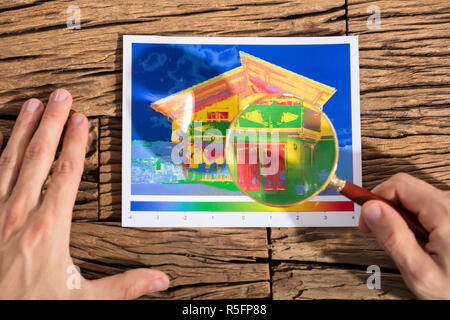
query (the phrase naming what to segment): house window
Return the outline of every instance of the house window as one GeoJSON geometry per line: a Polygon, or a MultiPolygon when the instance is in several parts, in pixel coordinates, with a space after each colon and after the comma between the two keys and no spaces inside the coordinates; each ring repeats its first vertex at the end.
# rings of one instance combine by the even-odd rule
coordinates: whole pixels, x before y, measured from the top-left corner
{"type": "Polygon", "coordinates": [[[208,121],[215,122],[220,122],[227,121],[228,119],[228,112],[207,112],[207,117],[208,121]]]}
{"type": "Polygon", "coordinates": [[[216,120],[217,118],[217,113],[215,112],[207,112],[207,119],[210,120],[216,120]]]}

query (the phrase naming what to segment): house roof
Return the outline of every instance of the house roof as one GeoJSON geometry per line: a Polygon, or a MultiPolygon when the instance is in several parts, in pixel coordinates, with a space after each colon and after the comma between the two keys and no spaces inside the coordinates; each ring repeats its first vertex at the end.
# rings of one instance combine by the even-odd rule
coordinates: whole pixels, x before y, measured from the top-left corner
{"type": "Polygon", "coordinates": [[[162,113],[173,120],[180,120],[186,117],[186,115],[191,115],[219,102],[234,96],[241,97],[247,97],[252,94],[257,95],[272,93],[290,93],[297,96],[309,104],[321,109],[328,99],[335,93],[335,89],[313,80],[253,56],[241,51],[239,52],[242,66],[235,68],[208,80],[171,95],[156,102],[150,105],[150,107],[162,113]]]}

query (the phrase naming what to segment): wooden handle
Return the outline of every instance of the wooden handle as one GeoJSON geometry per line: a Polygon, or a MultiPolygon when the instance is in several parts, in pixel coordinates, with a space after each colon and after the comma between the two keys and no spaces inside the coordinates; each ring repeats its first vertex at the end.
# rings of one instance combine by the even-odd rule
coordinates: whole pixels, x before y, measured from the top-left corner
{"type": "Polygon", "coordinates": [[[346,181],[342,190],[339,192],[356,203],[362,206],[366,202],[370,200],[378,200],[383,202],[387,204],[397,211],[407,223],[409,227],[413,232],[418,240],[426,242],[428,241],[428,233],[423,227],[418,220],[416,215],[405,209],[397,205],[378,196],[373,193],[350,182],[346,181]]]}

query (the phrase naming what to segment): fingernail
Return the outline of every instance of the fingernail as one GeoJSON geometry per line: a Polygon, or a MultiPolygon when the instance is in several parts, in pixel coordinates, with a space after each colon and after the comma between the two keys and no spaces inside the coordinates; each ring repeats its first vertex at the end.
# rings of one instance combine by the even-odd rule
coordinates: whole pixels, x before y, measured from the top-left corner
{"type": "Polygon", "coordinates": [[[155,292],[162,291],[166,290],[168,286],[167,287],[167,282],[161,279],[156,279],[154,280],[153,280],[150,286],[150,292],[155,292]]]}
{"type": "Polygon", "coordinates": [[[25,105],[25,110],[28,112],[36,112],[40,105],[40,101],[36,99],[31,99],[27,101],[25,105]]]}
{"type": "Polygon", "coordinates": [[[380,218],[382,213],[380,208],[377,204],[373,204],[365,209],[363,215],[364,213],[364,218],[366,222],[370,225],[375,225],[380,218]]]}
{"type": "Polygon", "coordinates": [[[52,93],[51,98],[52,101],[59,102],[65,101],[68,97],[69,95],[67,91],[63,89],[58,89],[52,93]]]}
{"type": "Polygon", "coordinates": [[[82,123],[82,122],[84,118],[81,114],[76,114],[72,115],[71,119],[70,124],[74,126],[77,126],[82,123]]]}

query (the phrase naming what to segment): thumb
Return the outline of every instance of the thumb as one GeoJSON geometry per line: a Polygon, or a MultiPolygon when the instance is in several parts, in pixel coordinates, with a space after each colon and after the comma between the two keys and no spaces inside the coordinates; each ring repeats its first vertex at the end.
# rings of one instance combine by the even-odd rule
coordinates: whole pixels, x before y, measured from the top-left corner
{"type": "Polygon", "coordinates": [[[123,273],[96,280],[90,281],[91,285],[91,292],[88,294],[94,299],[100,299],[123,300],[135,299],[149,293],[166,290],[169,286],[169,277],[164,273],[157,270],[140,268],[138,269],[129,270],[123,273]]]}
{"type": "Polygon", "coordinates": [[[362,218],[366,226],[375,234],[377,239],[380,244],[392,258],[401,272],[406,277],[411,277],[415,278],[424,271],[424,268],[432,268],[432,262],[431,258],[418,243],[413,233],[409,228],[407,224],[397,211],[388,205],[380,201],[372,200],[365,203],[362,207],[362,218]]]}

